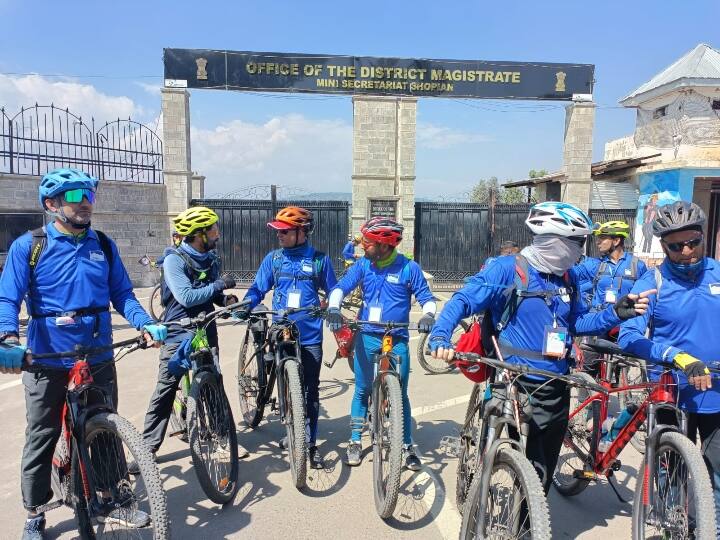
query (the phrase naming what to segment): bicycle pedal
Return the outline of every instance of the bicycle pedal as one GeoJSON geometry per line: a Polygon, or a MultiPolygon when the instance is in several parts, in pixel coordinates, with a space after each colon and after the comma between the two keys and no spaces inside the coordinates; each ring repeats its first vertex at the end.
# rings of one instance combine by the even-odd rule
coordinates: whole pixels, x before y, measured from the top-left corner
{"type": "Polygon", "coordinates": [[[614,471],[618,471],[621,469],[622,465],[621,461],[620,460],[616,460],[612,463],[611,468],[614,471]]]}
{"type": "Polygon", "coordinates": [[[442,452],[451,457],[458,457],[461,446],[461,441],[460,437],[450,436],[442,436],[439,447],[442,452]]]}
{"type": "Polygon", "coordinates": [[[574,478],[579,479],[589,480],[596,481],[598,476],[592,471],[578,470],[574,470],[573,475],[574,478]]]}

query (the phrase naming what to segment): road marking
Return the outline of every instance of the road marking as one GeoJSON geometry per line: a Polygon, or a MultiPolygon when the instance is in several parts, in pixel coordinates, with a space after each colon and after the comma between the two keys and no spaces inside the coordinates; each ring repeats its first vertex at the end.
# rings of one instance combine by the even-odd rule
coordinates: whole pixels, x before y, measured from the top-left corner
{"type": "Polygon", "coordinates": [[[21,379],[17,379],[4,384],[0,385],[0,391],[4,391],[4,390],[18,386],[22,384],[22,380],[21,379]]]}
{"type": "Polygon", "coordinates": [[[416,417],[428,414],[435,411],[463,404],[469,403],[471,393],[466,395],[460,396],[430,405],[426,406],[416,407],[411,410],[411,416],[416,417]]]}

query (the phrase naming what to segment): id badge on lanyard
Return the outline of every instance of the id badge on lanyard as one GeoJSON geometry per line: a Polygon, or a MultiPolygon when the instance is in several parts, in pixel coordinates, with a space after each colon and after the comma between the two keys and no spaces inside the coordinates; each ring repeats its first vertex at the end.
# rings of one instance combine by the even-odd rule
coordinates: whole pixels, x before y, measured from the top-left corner
{"type": "Polygon", "coordinates": [[[562,327],[558,327],[554,325],[546,325],[544,330],[543,349],[543,355],[546,356],[559,359],[564,357],[566,353],[566,340],[568,333],[567,328],[562,327]]]}
{"type": "Polygon", "coordinates": [[[605,303],[613,304],[616,303],[617,299],[617,292],[612,286],[605,290],[605,300],[604,298],[605,303]]]}
{"type": "Polygon", "coordinates": [[[288,291],[287,300],[287,308],[291,308],[295,309],[300,308],[301,298],[301,292],[298,288],[293,288],[288,291]]]}
{"type": "Polygon", "coordinates": [[[372,322],[382,322],[382,307],[377,300],[369,306],[368,320],[372,322]]]}

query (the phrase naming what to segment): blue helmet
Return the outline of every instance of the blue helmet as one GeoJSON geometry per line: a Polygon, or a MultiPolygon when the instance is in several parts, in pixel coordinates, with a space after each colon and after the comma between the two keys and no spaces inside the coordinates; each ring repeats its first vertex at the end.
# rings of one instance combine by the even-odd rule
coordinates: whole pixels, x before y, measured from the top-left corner
{"type": "Polygon", "coordinates": [[[583,211],[574,205],[562,202],[548,201],[536,204],[530,209],[526,224],[535,235],[547,234],[556,234],[563,237],[586,236],[593,233],[594,225],[590,217],[583,211]]]}
{"type": "Polygon", "coordinates": [[[45,210],[44,201],[49,198],[52,198],[64,192],[75,189],[83,188],[95,190],[98,184],[98,180],[85,172],[77,169],[65,168],[61,168],[50,171],[44,175],[40,183],[39,190],[39,201],[41,206],[45,210]]]}

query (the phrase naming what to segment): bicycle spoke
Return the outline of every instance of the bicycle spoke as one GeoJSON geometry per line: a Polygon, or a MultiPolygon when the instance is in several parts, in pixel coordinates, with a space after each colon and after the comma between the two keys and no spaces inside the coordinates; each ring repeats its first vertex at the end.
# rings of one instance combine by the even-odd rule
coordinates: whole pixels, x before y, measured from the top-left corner
{"type": "Polygon", "coordinates": [[[222,492],[232,490],[231,467],[232,469],[230,441],[227,429],[234,429],[234,426],[228,426],[226,403],[217,387],[210,385],[205,385],[202,390],[198,404],[199,440],[200,451],[205,465],[213,484],[222,492]]]}

